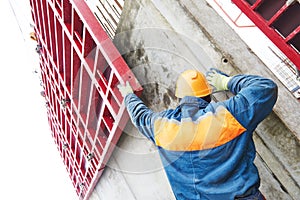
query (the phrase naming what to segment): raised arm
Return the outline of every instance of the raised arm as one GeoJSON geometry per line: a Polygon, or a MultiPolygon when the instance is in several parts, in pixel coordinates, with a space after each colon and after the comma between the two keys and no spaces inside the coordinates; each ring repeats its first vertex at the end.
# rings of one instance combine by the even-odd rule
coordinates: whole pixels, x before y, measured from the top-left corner
{"type": "Polygon", "coordinates": [[[149,139],[155,142],[152,127],[153,121],[155,117],[157,114],[147,107],[141,99],[131,92],[130,94],[126,95],[125,100],[125,104],[127,108],[127,110],[130,116],[132,123],[137,127],[139,131],[149,139]]]}
{"type": "Polygon", "coordinates": [[[215,106],[224,105],[229,111],[246,129],[250,130],[254,130],[259,123],[271,112],[274,106],[277,99],[277,85],[271,80],[260,76],[250,75],[237,75],[231,77],[216,69],[212,69],[207,72],[207,78],[208,82],[212,85],[215,91],[220,91],[227,90],[231,91],[235,95],[226,101],[217,103],[216,102],[215,106]]]}
{"type": "Polygon", "coordinates": [[[228,88],[235,96],[231,97],[231,98],[224,102],[229,110],[233,115],[244,127],[248,129],[250,128],[255,129],[258,123],[259,123],[269,115],[273,108],[276,102],[278,89],[276,84],[271,80],[263,77],[251,75],[236,75],[231,78],[228,83],[228,88]]]}

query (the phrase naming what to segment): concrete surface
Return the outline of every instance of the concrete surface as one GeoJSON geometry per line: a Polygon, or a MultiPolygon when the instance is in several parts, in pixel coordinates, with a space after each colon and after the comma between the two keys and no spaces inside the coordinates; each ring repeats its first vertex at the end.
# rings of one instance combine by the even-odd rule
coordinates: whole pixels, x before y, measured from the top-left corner
{"type": "MultiPolygon", "coordinates": [[[[124,9],[114,42],[144,88],[143,99],[148,106],[157,111],[176,106],[177,102],[173,92],[176,79],[179,73],[191,67],[205,72],[209,67],[217,67],[231,74],[241,73],[258,74],[271,78],[276,81],[279,87],[279,98],[273,113],[257,128],[254,138],[257,148],[257,157],[255,162],[259,169],[261,180],[261,190],[268,199],[299,199],[300,194],[299,183],[300,168],[299,164],[300,158],[299,138],[300,132],[297,122],[299,115],[296,111],[300,109],[300,104],[285,88],[238,36],[210,6],[203,0],[181,0],[177,1],[167,0],[162,1],[156,0],[133,0],[125,2],[124,9]]],[[[90,199],[94,200],[103,199],[174,199],[174,198],[154,146],[142,136],[138,134],[136,129],[129,123],[121,138],[115,151],[97,186],[90,199]]],[[[213,97],[216,101],[224,99],[229,94],[220,94],[213,97]]]]}

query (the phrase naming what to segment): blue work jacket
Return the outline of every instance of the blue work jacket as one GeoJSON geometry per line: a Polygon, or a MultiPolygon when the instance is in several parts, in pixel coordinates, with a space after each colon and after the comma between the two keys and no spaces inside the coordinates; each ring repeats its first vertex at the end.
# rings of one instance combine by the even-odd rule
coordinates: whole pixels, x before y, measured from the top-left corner
{"type": "Polygon", "coordinates": [[[163,165],[176,199],[189,200],[199,199],[220,200],[228,200],[253,194],[257,192],[260,185],[260,180],[257,168],[253,163],[256,153],[254,143],[252,137],[253,132],[257,126],[271,111],[277,99],[277,86],[273,81],[259,76],[247,75],[236,75],[231,78],[228,84],[228,88],[235,95],[224,102],[213,102],[209,103],[202,99],[197,97],[187,96],[181,99],[179,106],[174,109],[170,109],[160,112],[154,112],[147,107],[135,94],[128,94],[125,98],[126,106],[132,121],[139,131],[149,139],[157,146],[163,165]]]}

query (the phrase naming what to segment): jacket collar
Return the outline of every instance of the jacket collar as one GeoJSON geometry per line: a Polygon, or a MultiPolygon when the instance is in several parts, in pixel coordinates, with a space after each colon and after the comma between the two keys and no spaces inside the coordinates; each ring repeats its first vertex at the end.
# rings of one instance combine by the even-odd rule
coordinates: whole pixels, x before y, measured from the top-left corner
{"type": "Polygon", "coordinates": [[[182,98],[179,104],[180,106],[189,105],[196,105],[200,107],[200,108],[204,108],[208,106],[206,105],[210,104],[201,98],[192,96],[186,96],[182,98]]]}

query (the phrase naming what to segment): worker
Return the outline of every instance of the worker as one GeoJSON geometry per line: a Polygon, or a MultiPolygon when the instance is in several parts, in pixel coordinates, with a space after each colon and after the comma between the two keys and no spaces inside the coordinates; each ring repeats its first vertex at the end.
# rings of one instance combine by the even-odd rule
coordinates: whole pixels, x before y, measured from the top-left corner
{"type": "Polygon", "coordinates": [[[272,80],[254,75],[236,75],[231,77],[216,69],[210,69],[206,75],[196,70],[188,70],[179,75],[176,85],[175,96],[179,98],[180,102],[178,107],[160,112],[153,112],[134,94],[129,84],[119,85],[119,89],[125,100],[125,104],[132,121],[139,131],[154,143],[157,147],[167,176],[176,199],[181,200],[228,200],[239,199],[248,200],[253,199],[260,200],[265,199],[259,190],[260,180],[258,171],[253,162],[256,152],[252,136],[255,129],[260,122],[269,115],[277,99],[277,86],[272,80]],[[212,90],[217,91],[228,90],[234,94],[231,98],[221,102],[211,102],[212,90]]]}

